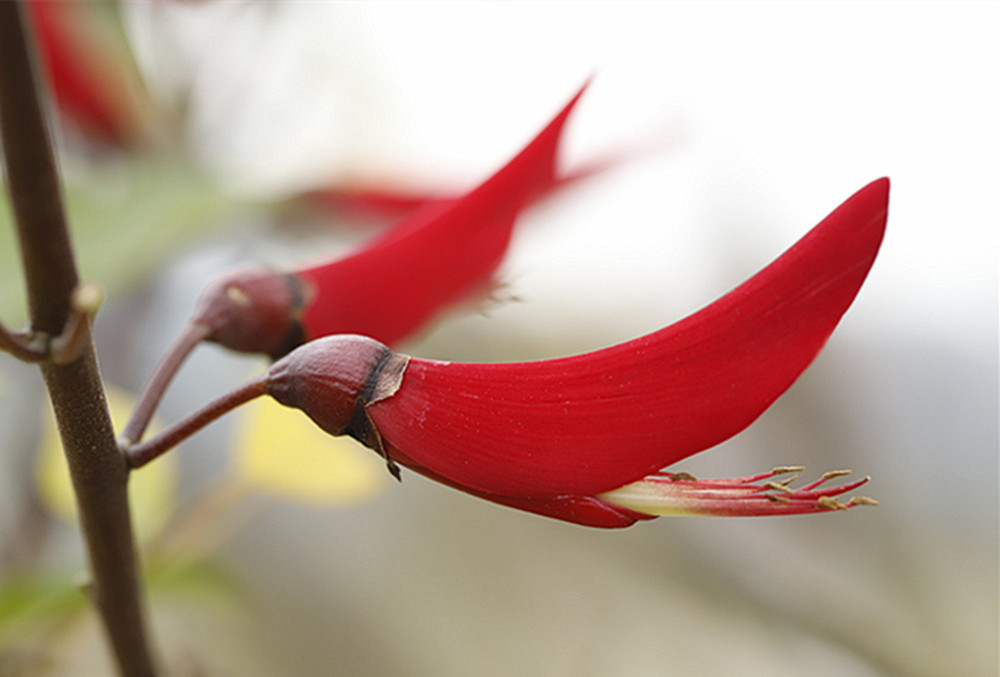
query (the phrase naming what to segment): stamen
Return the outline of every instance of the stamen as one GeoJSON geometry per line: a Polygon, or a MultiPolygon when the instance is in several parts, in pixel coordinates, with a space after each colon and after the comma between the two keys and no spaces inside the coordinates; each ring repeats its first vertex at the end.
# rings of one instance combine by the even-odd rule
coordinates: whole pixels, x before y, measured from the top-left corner
{"type": "Polygon", "coordinates": [[[789,466],[752,476],[729,479],[698,480],[688,473],[658,472],[639,481],[599,495],[600,499],[621,507],[652,515],[681,514],[695,514],[725,516],[754,516],[824,512],[832,510],[844,510],[861,505],[878,505],[878,501],[865,497],[853,497],[845,503],[836,498],[868,482],[867,477],[843,485],[822,487],[829,480],[847,475],[851,471],[841,470],[828,472],[810,484],[797,488],[790,486],[798,475],[779,480],[770,479],[778,475],[799,472],[802,468],[789,466]]]}
{"type": "Polygon", "coordinates": [[[847,509],[847,506],[842,503],[836,498],[828,496],[822,496],[817,499],[818,504],[824,508],[832,510],[838,510],[847,509]]]}
{"type": "Polygon", "coordinates": [[[790,494],[795,494],[795,491],[786,484],[782,483],[774,482],[767,482],[764,486],[770,489],[779,491],[784,492],[790,494]]]}
{"type": "Polygon", "coordinates": [[[774,468],[771,472],[772,474],[777,475],[801,472],[805,470],[805,466],[780,466],[774,468]]]}
{"type": "Polygon", "coordinates": [[[816,488],[833,478],[845,476],[849,475],[853,471],[845,469],[845,470],[830,471],[822,475],[819,479],[803,488],[803,490],[808,491],[816,488]]]}

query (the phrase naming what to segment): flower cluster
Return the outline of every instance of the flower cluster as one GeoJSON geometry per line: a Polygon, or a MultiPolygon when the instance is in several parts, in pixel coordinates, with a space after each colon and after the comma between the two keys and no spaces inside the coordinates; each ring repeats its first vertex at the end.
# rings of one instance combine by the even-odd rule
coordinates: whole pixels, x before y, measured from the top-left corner
{"type": "Polygon", "coordinates": [[[509,364],[463,364],[419,359],[398,354],[369,337],[339,335],[308,342],[275,363],[263,381],[267,393],[282,403],[302,410],[331,435],[349,434],[395,463],[488,500],[590,526],[621,527],[647,516],[677,512],[736,515],[754,515],[816,512],[872,502],[868,498],[841,504],[834,497],[863,484],[865,480],[829,489],[818,488],[835,473],[798,490],[773,482],[755,484],[778,473],[734,480],[708,481],[661,473],[661,469],[729,438],[745,428],[776,400],[814,359],[853,300],[874,261],[885,227],[889,183],[883,178],[859,191],[765,269],[708,307],[658,332],[595,352],[561,359],[509,364]]]}
{"type": "Polygon", "coordinates": [[[277,357],[298,343],[257,380],[182,423],[171,436],[132,445],[142,433],[126,440],[135,465],[145,463],[177,440],[238,403],[266,393],[283,404],[302,410],[330,435],[351,435],[380,454],[398,478],[400,465],[486,500],[589,526],[622,527],[652,516],[675,512],[736,515],[808,513],[873,503],[869,498],[840,503],[834,498],[866,481],[819,489],[836,472],[798,490],[777,482],[757,483],[777,473],[733,480],[704,481],[659,472],[665,467],[725,440],[746,427],[779,397],[814,359],[857,294],[877,254],[886,224],[889,182],[881,178],[859,191],[762,271],[706,308],[660,331],[604,350],[568,358],[513,364],[463,364],[425,360],[396,353],[372,336],[384,330],[394,341],[422,323],[436,309],[492,270],[504,250],[513,219],[529,193],[552,183],[552,159],[558,135],[579,93],[527,148],[490,179],[459,200],[432,205],[344,259],[286,274],[235,275],[210,288],[194,317],[195,337],[215,339],[236,349],[264,351],[277,357]],[[408,277],[410,290],[394,272],[395,264],[414,272],[425,258],[440,264],[439,248],[455,253],[455,237],[475,248],[482,230],[492,227],[501,233],[461,276],[437,278],[430,272],[425,304],[401,309],[392,297],[417,298],[425,276],[408,277]],[[508,206],[497,193],[520,184],[508,206]],[[494,211],[481,211],[488,196],[497,201],[494,211]],[[343,333],[359,326],[369,328],[367,335],[343,333]],[[399,309],[405,318],[397,323],[391,315],[399,309]],[[269,341],[284,335],[278,349],[269,341]]]}
{"type": "MultiPolygon", "coordinates": [[[[813,361],[858,292],[879,250],[887,217],[889,181],[881,178],[858,191],[776,260],[722,298],[677,323],[626,343],[568,358],[511,364],[461,364],[420,359],[393,352],[392,347],[433,320],[442,309],[484,288],[505,256],[515,223],[527,204],[582,174],[559,171],[557,157],[563,130],[585,87],[511,160],[463,196],[434,199],[381,192],[317,191],[316,200],[404,210],[402,218],[346,257],[314,262],[283,272],[254,266],[225,273],[206,288],[188,324],[150,380],[120,441],[134,467],[144,464],[231,407],[263,394],[306,413],[326,433],[352,436],[381,455],[397,478],[402,466],[463,491],[497,503],[588,526],[621,527],[661,514],[770,515],[832,511],[875,502],[862,496],[841,502],[837,497],[862,485],[866,479],[830,487],[825,482],[844,473],[838,470],[798,489],[779,477],[800,469],[780,468],[754,476],[725,480],[703,480],[662,469],[737,434],[762,414],[813,361]],[[142,441],[160,397],[191,349],[208,340],[233,350],[266,354],[276,360],[265,374],[165,432],[142,441]]],[[[55,92],[64,112],[90,133],[116,145],[127,143],[135,128],[117,90],[65,54],[70,38],[52,5],[32,2],[55,92]]]]}

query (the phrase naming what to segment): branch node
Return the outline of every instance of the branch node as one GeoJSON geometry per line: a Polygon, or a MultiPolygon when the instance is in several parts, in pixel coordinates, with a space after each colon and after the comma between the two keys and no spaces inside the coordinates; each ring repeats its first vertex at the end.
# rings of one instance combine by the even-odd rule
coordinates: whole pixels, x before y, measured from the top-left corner
{"type": "Polygon", "coordinates": [[[71,310],[70,315],[60,335],[52,339],[49,346],[49,360],[53,363],[59,365],[67,365],[76,360],[88,343],[88,322],[95,314],[103,299],[103,292],[98,285],[91,283],[81,283],[74,289],[71,299],[71,310]]]}
{"type": "Polygon", "coordinates": [[[14,332],[8,329],[0,322],[0,349],[18,359],[25,362],[36,363],[45,361],[48,355],[44,341],[40,341],[38,336],[29,332],[21,331],[14,332]]]}
{"type": "Polygon", "coordinates": [[[25,362],[34,363],[48,362],[61,366],[68,365],[78,358],[88,342],[87,331],[88,321],[96,312],[103,299],[103,293],[99,286],[91,283],[82,283],[75,288],[71,298],[70,314],[60,334],[54,337],[44,332],[36,331],[10,331],[0,323],[0,349],[25,362]]]}

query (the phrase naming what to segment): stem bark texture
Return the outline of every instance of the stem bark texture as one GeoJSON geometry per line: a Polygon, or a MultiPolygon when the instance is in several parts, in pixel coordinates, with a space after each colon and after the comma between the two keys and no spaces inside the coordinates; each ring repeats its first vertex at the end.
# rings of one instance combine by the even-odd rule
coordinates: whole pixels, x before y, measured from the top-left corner
{"type": "MultiPolygon", "coordinates": [[[[89,329],[85,328],[84,347],[78,358],[65,366],[43,361],[41,368],[54,410],[78,502],[81,525],[91,564],[90,593],[103,621],[120,672],[129,677],[156,674],[146,634],[127,495],[128,467],[116,444],[89,329]]],[[[72,294],[79,281],[64,214],[58,175],[32,58],[29,24],[23,2],[0,2],[0,119],[6,175],[22,254],[32,330],[50,337],[59,336],[70,315],[72,294]]]]}

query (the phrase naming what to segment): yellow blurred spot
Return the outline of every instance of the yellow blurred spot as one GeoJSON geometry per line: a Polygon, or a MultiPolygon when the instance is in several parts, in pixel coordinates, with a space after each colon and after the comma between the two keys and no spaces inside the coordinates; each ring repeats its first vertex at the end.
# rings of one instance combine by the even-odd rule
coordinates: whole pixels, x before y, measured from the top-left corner
{"type": "MultiPolygon", "coordinates": [[[[128,487],[134,526],[141,538],[157,532],[171,515],[174,507],[178,471],[177,458],[170,453],[148,466],[131,473],[128,487]]],[[[54,418],[50,410],[44,418],[36,474],[39,493],[43,504],[54,515],[68,522],[77,523],[77,508],[65,457],[60,442],[54,418]]],[[[106,394],[111,416],[117,430],[124,425],[134,405],[135,397],[126,391],[108,385],[106,394]]],[[[153,435],[163,427],[154,420],[147,435],[153,435]]]]}
{"type": "Polygon", "coordinates": [[[333,437],[324,432],[299,411],[284,407],[269,398],[261,398],[241,407],[238,413],[236,440],[236,456],[237,470],[246,482],[263,491],[284,498],[322,505],[351,505],[368,499],[386,487],[388,477],[384,462],[372,452],[348,437],[333,437]]]}

